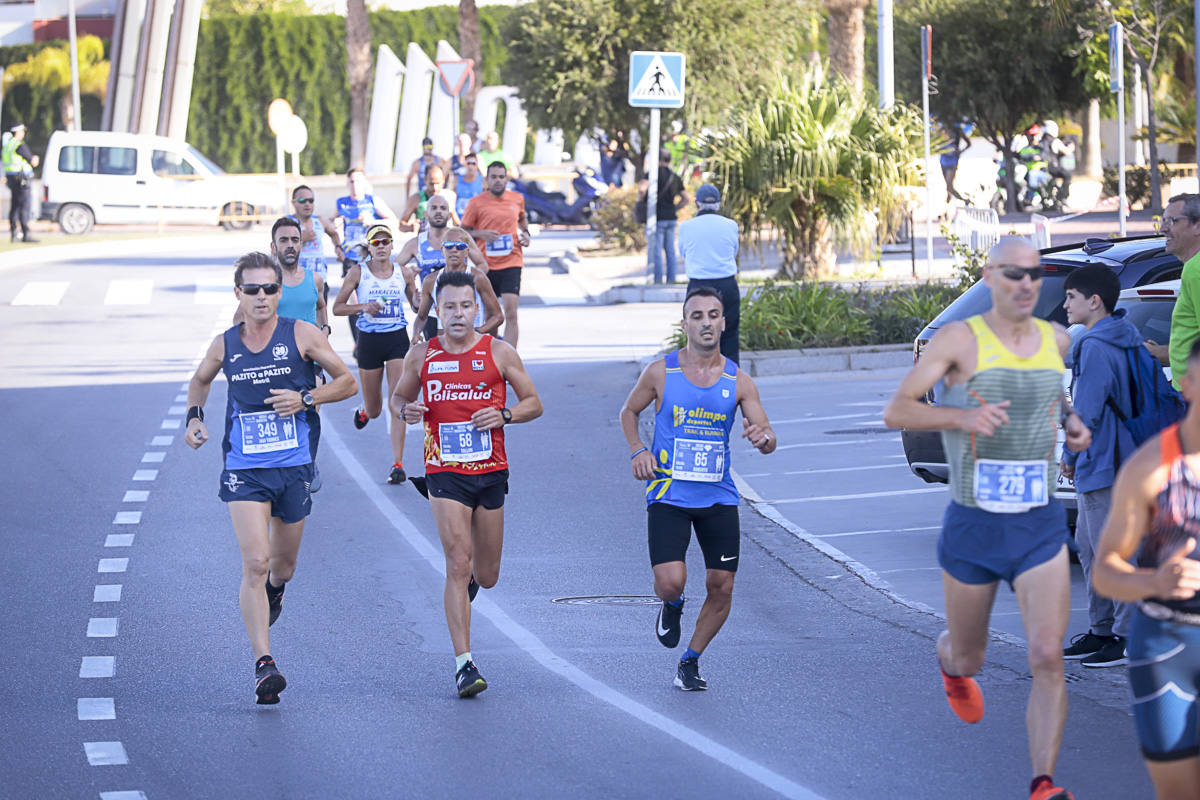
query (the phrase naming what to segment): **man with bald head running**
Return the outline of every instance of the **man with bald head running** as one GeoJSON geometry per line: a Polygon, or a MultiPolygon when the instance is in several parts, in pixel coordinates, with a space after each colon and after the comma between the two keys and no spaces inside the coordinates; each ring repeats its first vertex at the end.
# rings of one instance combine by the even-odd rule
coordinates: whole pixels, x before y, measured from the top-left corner
{"type": "Polygon", "coordinates": [[[941,431],[949,465],[951,501],[945,513],[938,548],[945,595],[947,626],[936,643],[944,686],[951,709],[965,722],[977,723],[985,713],[982,692],[972,677],[984,664],[991,610],[1000,580],[1008,582],[1016,593],[1024,622],[1033,682],[1026,719],[1033,773],[1030,800],[1072,800],[1072,794],[1052,781],[1068,708],[1061,653],[1071,605],[1065,510],[1054,498],[1058,464],[1056,449],[1057,423],[1065,427],[1067,448],[1079,453],[1090,445],[1090,432],[1063,397],[1064,356],[1071,340],[1063,327],[1034,317],[1043,274],[1039,252],[1022,239],[1007,236],[992,249],[982,275],[994,302],[984,314],[949,323],[936,333],[922,357],[901,382],[883,413],[888,427],[941,431]],[[923,398],[940,382],[943,388],[939,405],[927,404],[923,398]]]}

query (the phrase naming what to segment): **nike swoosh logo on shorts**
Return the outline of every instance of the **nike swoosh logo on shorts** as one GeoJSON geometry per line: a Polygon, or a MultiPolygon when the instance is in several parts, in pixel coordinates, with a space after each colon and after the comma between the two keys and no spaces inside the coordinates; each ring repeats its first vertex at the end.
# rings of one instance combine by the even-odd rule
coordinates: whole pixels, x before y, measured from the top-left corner
{"type": "Polygon", "coordinates": [[[738,556],[726,557],[728,556],[721,556],[720,559],[721,562],[726,562],[734,560],[738,558],[738,556]]]}

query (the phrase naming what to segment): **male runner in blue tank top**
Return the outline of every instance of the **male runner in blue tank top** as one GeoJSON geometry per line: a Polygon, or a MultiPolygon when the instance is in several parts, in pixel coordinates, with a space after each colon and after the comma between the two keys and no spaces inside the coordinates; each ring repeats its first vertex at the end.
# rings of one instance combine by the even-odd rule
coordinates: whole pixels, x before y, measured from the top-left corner
{"type": "Polygon", "coordinates": [[[258,704],[276,704],[286,683],[270,654],[268,629],[280,612],[284,585],[293,575],[305,520],[311,509],[312,462],[307,434],[318,405],[344,399],[356,394],[356,381],[320,331],[305,322],[277,316],[283,274],[278,264],[266,253],[248,253],[237,260],[234,274],[235,290],[243,320],[215,338],[189,384],[186,443],[195,450],[209,439],[202,409],[217,373],[224,371],[228,382],[220,498],[227,503],[243,560],[239,603],[255,659],[255,691],[258,704]],[[331,378],[327,384],[317,387],[312,362],[319,364],[331,378]]]}
{"type": "Polygon", "coordinates": [[[326,298],[328,291],[327,277],[328,268],[324,253],[324,239],[327,235],[333,242],[336,256],[340,262],[346,257],[334,224],[315,213],[315,196],[313,190],[308,185],[299,185],[293,190],[292,199],[294,213],[289,216],[301,224],[301,248],[299,261],[302,266],[321,276],[326,282],[325,292],[326,298]]]}
{"type": "Polygon", "coordinates": [[[985,713],[982,692],[972,677],[983,666],[989,637],[988,623],[999,582],[1007,581],[1017,595],[1025,628],[1033,683],[1026,718],[1033,773],[1030,800],[1071,800],[1072,794],[1052,781],[1068,709],[1063,664],[1063,644],[1070,611],[1070,582],[1065,511],[1052,495],[1057,478],[1056,421],[1064,425],[1067,448],[1080,453],[1090,445],[1090,432],[1063,398],[1064,356],[1071,341],[1063,327],[1034,317],[1043,275],[1039,252],[1023,239],[1007,236],[991,249],[982,277],[991,293],[992,307],[981,315],[949,323],[936,333],[918,362],[903,379],[883,413],[887,427],[941,431],[950,467],[951,502],[944,515],[937,556],[943,572],[947,627],[936,646],[947,701],[962,721],[977,723],[985,713]],[[941,383],[940,404],[927,404],[923,398],[941,383]]]}
{"type": "Polygon", "coordinates": [[[1117,601],[1136,603],[1126,650],[1134,720],[1145,763],[1160,800],[1191,800],[1200,796],[1200,625],[1200,550],[1196,548],[1200,533],[1200,402],[1200,339],[1189,350],[1186,373],[1178,380],[1189,409],[1184,419],[1146,442],[1122,467],[1115,483],[1113,501],[1095,557],[1092,579],[1096,591],[1117,601]]]}
{"type": "Polygon", "coordinates": [[[690,642],[678,665],[673,685],[685,691],[706,690],[708,684],[698,673],[698,658],[729,616],[734,579],[740,554],[739,496],[731,475],[729,436],[737,409],[742,409],[744,438],[764,455],[775,450],[777,442],[752,379],[719,352],[720,335],[724,328],[724,311],[719,292],[709,287],[699,287],[688,293],[683,305],[683,329],[687,335],[687,346],[647,366],[621,410],[619,419],[631,451],[633,477],[646,482],[648,541],[656,595],[663,600],[655,630],[661,644],[671,649],[679,644],[686,577],[685,557],[693,528],[706,565],[706,596],[690,642]],[[657,403],[652,447],[644,446],[638,427],[638,415],[652,402],[657,403]]]}

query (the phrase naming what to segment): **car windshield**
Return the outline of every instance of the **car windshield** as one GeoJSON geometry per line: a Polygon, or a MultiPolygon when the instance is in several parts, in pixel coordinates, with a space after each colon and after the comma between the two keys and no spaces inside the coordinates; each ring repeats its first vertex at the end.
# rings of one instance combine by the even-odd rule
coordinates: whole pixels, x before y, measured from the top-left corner
{"type": "MultiPolygon", "coordinates": [[[[992,305],[990,290],[983,282],[979,281],[962,294],[935,318],[929,327],[940,328],[949,322],[962,320],[986,312],[992,305]]],[[[1065,299],[1065,273],[1049,273],[1043,277],[1038,300],[1034,310],[1034,316],[1067,325],[1066,314],[1062,306],[1065,299]]]]}
{"type": "Polygon", "coordinates": [[[218,166],[199,151],[189,145],[187,151],[193,158],[210,170],[213,174],[218,175],[225,174],[224,170],[218,166]]]}

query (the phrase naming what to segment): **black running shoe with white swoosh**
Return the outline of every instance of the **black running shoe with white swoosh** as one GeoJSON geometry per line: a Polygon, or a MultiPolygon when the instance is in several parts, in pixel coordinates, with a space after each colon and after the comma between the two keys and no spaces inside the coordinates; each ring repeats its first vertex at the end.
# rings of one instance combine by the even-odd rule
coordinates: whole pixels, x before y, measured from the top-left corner
{"type": "Polygon", "coordinates": [[[678,607],[672,605],[664,601],[661,605],[656,622],[656,635],[661,644],[669,649],[677,646],[680,640],[681,632],[681,619],[684,601],[681,597],[678,607]]]}
{"type": "Polygon", "coordinates": [[[278,670],[272,657],[267,654],[257,660],[255,670],[256,685],[255,690],[257,704],[271,705],[279,703],[279,694],[286,688],[287,683],[283,675],[278,670]]]}
{"type": "Polygon", "coordinates": [[[685,691],[702,691],[707,690],[707,682],[698,673],[698,658],[680,660],[674,680],[675,686],[685,691]]]}

